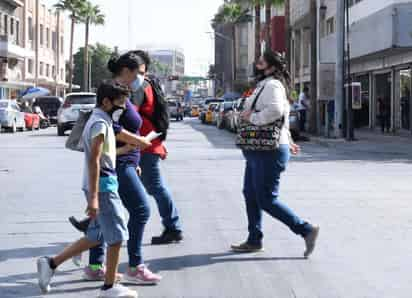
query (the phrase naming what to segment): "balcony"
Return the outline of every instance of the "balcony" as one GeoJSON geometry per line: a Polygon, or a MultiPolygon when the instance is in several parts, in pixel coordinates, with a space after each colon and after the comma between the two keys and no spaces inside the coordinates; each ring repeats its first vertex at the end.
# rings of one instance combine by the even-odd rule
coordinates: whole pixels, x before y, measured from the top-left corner
{"type": "Polygon", "coordinates": [[[16,44],[16,41],[14,37],[12,37],[4,35],[0,35],[0,57],[6,57],[20,59],[24,58],[26,55],[26,50],[16,44]]]}
{"type": "Polygon", "coordinates": [[[18,7],[22,7],[23,5],[23,1],[17,0],[5,0],[5,2],[6,2],[13,6],[18,7]]]}

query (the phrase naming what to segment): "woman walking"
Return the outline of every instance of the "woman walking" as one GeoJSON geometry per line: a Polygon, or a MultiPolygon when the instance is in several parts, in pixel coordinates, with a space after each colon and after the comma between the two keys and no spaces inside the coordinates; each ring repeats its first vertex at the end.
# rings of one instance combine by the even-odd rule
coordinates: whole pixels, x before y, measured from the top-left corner
{"type": "Polygon", "coordinates": [[[269,51],[262,56],[257,64],[257,78],[259,82],[254,94],[247,100],[245,112],[241,115],[243,120],[257,127],[269,125],[282,120],[278,149],[266,151],[260,150],[242,150],[246,161],[246,167],[243,192],[246,202],[246,208],[248,219],[248,227],[249,235],[246,241],[239,245],[232,245],[232,250],[238,252],[257,252],[263,250],[262,211],[266,212],[286,225],[296,234],[304,238],[306,245],[304,256],[308,257],[313,252],[319,232],[319,227],[309,224],[298,217],[292,210],[279,200],[279,190],[281,173],[285,171],[291,153],[297,154],[300,148],[292,142],[289,130],[289,119],[290,105],[288,99],[288,91],[290,79],[283,57],[279,54],[269,51]]]}
{"type": "MultiPolygon", "coordinates": [[[[160,276],[151,272],[144,264],[142,254],[142,242],[144,229],[150,215],[150,209],[148,200],[148,196],[139,176],[139,165],[141,153],[138,147],[130,147],[128,144],[141,147],[142,141],[139,134],[142,124],[142,120],[135,106],[128,99],[126,105],[126,109],[119,119],[118,124],[114,125],[117,141],[117,146],[121,154],[117,158],[116,169],[119,182],[119,194],[124,205],[129,213],[129,220],[128,224],[129,238],[127,245],[129,260],[129,268],[123,277],[128,283],[143,284],[155,284],[162,280],[160,276]]],[[[146,66],[143,60],[132,51],[118,57],[112,57],[108,64],[108,68],[112,73],[116,82],[129,86],[133,90],[140,88],[144,80],[144,74],[146,70],[146,66]]],[[[104,260],[104,256],[102,247],[96,247],[90,250],[89,266],[85,268],[84,277],[88,280],[96,280],[101,279],[104,274],[103,266],[104,260]]],[[[152,144],[146,143],[143,149],[152,144]]]]}

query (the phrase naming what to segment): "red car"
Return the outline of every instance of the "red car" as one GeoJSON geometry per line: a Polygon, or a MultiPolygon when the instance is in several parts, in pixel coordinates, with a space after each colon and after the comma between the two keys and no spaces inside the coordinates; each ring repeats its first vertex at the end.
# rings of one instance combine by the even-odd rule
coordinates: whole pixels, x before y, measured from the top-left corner
{"type": "Polygon", "coordinates": [[[40,119],[39,115],[27,112],[25,112],[25,121],[26,129],[31,130],[35,130],[33,129],[39,130],[40,128],[40,119]]]}

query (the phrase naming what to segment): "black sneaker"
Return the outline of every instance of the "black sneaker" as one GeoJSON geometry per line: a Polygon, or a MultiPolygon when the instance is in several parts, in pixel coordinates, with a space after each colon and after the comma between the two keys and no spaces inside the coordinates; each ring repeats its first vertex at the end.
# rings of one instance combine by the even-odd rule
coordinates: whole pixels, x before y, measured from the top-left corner
{"type": "Polygon", "coordinates": [[[86,233],[87,230],[90,222],[90,219],[88,218],[85,219],[80,221],[78,220],[73,216],[72,215],[69,219],[69,221],[73,226],[75,228],[79,231],[83,233],[86,233]]]}
{"type": "Polygon", "coordinates": [[[181,231],[174,231],[166,230],[159,236],[152,237],[151,245],[161,245],[166,244],[177,243],[183,240],[183,235],[181,231]]]}
{"type": "Polygon", "coordinates": [[[252,253],[263,252],[264,250],[263,246],[261,245],[255,245],[245,242],[238,245],[231,245],[231,247],[232,251],[240,253],[252,253]]]}

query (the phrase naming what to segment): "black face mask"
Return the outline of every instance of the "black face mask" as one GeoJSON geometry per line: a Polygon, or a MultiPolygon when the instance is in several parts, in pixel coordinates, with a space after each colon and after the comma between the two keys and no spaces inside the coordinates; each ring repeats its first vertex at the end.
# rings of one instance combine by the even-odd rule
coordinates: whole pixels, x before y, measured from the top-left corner
{"type": "Polygon", "coordinates": [[[272,74],[266,75],[265,72],[267,69],[268,68],[264,69],[259,69],[256,67],[255,66],[254,72],[254,76],[257,81],[261,81],[264,80],[270,76],[272,74]]]}

